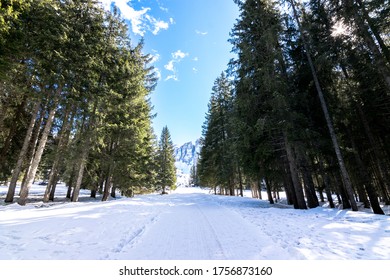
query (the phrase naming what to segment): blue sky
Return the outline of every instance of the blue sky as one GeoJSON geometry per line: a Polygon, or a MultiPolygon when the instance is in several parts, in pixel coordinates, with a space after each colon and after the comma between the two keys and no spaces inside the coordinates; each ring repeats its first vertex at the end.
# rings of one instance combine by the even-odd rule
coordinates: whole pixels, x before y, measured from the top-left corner
{"type": "Polygon", "coordinates": [[[153,64],[159,77],[158,85],[150,97],[154,108],[153,113],[157,113],[157,117],[153,121],[154,133],[159,137],[163,126],[168,126],[174,144],[179,145],[189,141],[193,141],[200,137],[210,95],[214,81],[227,67],[228,62],[234,56],[231,52],[231,46],[228,42],[230,32],[238,16],[238,8],[232,0],[100,0],[108,8],[114,4],[118,7],[122,15],[129,23],[130,37],[136,42],[143,37],[145,42],[144,51],[154,56],[153,64]]]}

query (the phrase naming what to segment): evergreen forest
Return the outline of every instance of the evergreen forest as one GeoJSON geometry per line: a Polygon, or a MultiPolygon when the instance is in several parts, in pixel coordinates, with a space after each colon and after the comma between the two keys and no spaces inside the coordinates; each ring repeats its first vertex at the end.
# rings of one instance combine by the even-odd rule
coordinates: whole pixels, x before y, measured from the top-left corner
{"type": "Polygon", "coordinates": [[[143,41],[131,42],[126,23],[120,17],[116,9],[111,12],[105,11],[98,1],[90,0],[81,1],[65,0],[1,0],[0,5],[0,183],[9,185],[5,203],[15,202],[15,198],[21,206],[26,204],[32,184],[43,179],[47,185],[42,201],[54,200],[56,186],[59,181],[65,182],[68,187],[67,199],[78,202],[80,189],[89,189],[93,198],[99,193],[104,201],[119,191],[128,197],[138,193],[146,193],[165,188],[161,173],[160,149],[151,125],[153,116],[149,97],[157,82],[150,55],[143,52],[143,41]],[[17,181],[21,184],[20,193],[15,194],[17,181]]]}
{"type": "Polygon", "coordinates": [[[212,187],[215,193],[229,195],[242,194],[244,188],[251,188],[254,197],[261,197],[261,190],[266,190],[268,199],[271,204],[278,200],[278,191],[285,191],[288,203],[298,209],[315,208],[326,201],[331,209],[339,205],[344,209],[371,208],[375,214],[384,214],[380,204],[390,205],[390,46],[390,4],[388,0],[312,0],[308,1],[286,0],[235,0],[241,14],[231,31],[229,40],[236,56],[230,62],[226,70],[215,80],[203,128],[202,147],[198,164],[192,173],[192,180],[197,184],[212,187]]]}

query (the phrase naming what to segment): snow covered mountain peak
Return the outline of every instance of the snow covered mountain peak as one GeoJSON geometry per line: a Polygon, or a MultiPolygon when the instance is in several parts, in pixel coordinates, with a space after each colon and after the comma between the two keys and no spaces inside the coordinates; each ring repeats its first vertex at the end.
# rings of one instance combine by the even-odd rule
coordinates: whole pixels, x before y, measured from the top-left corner
{"type": "Polygon", "coordinates": [[[177,185],[180,186],[188,185],[190,176],[191,167],[196,165],[198,157],[200,150],[200,139],[197,139],[194,144],[192,141],[175,148],[174,153],[176,161],[175,160],[175,165],[177,169],[177,185]]]}
{"type": "Polygon", "coordinates": [[[178,165],[177,168],[183,167],[183,173],[190,173],[190,169],[196,162],[198,156],[200,145],[199,146],[200,140],[198,140],[200,139],[196,140],[194,144],[192,142],[188,142],[179,147],[175,147],[175,153],[176,163],[179,163],[179,167],[178,165]],[[187,169],[188,166],[188,171],[187,169]]]}

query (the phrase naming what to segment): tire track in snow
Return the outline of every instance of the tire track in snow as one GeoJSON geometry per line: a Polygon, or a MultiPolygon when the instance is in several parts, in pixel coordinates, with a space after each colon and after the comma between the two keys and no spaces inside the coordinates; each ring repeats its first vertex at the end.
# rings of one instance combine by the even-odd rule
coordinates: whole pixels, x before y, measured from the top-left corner
{"type": "MultiPolygon", "coordinates": [[[[219,250],[216,252],[220,251],[221,257],[222,255],[223,259],[227,259],[227,255],[229,254],[226,254],[222,244],[215,228],[207,216],[202,210],[199,205],[198,203],[197,206],[196,204],[198,210],[204,219],[206,221],[212,232],[212,234],[219,250]]],[[[217,257],[219,254],[219,253],[217,253],[217,257]]]]}
{"type": "Polygon", "coordinates": [[[146,260],[150,259],[159,259],[163,260],[186,259],[210,260],[246,259],[280,259],[282,255],[284,260],[292,258],[288,252],[275,243],[257,227],[246,220],[233,210],[222,206],[211,196],[200,194],[173,194],[168,197],[162,197],[166,207],[160,208],[161,212],[160,218],[145,230],[140,231],[137,236],[128,238],[132,246],[122,246],[117,258],[146,260]],[[132,238],[138,241],[132,243],[132,238]]]}
{"type": "Polygon", "coordinates": [[[147,222],[147,223],[136,229],[131,229],[125,232],[124,234],[118,243],[112,250],[113,253],[120,253],[126,249],[128,247],[133,247],[142,237],[148,227],[152,225],[157,221],[159,214],[158,214],[154,216],[147,222]]]}

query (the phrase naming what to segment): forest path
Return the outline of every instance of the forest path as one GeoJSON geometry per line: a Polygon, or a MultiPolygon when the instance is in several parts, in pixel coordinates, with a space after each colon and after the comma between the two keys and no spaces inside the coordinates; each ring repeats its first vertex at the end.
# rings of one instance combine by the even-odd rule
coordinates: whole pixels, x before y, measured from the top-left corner
{"type": "Polygon", "coordinates": [[[250,223],[236,212],[218,203],[218,198],[202,193],[174,193],[172,194],[158,197],[159,206],[159,214],[153,221],[140,230],[136,237],[129,239],[127,244],[122,244],[121,250],[115,254],[111,254],[109,258],[141,259],[145,260],[154,259],[169,260],[176,259],[205,259],[209,260],[216,259],[226,260],[233,259],[289,259],[297,256],[290,256],[286,249],[272,241],[270,237],[263,233],[260,228],[250,223]]]}
{"type": "MultiPolygon", "coordinates": [[[[318,207],[310,210],[297,210],[272,206],[267,201],[243,197],[237,197],[210,195],[207,190],[196,188],[180,188],[168,195],[151,194],[129,198],[122,197],[105,202],[89,198],[89,192],[83,189],[83,201],[76,203],[66,203],[64,199],[67,191],[66,186],[58,186],[59,199],[51,203],[33,202],[22,207],[16,203],[0,207],[0,260],[189,260],[227,260],[231,259],[246,260],[254,259],[263,260],[293,259],[328,260],[357,260],[361,259],[390,260],[390,216],[376,215],[368,213],[318,207]]],[[[43,193],[45,186],[36,186],[33,190],[37,195],[43,193]]],[[[0,187],[0,196],[6,194],[6,187],[0,187]]]]}

